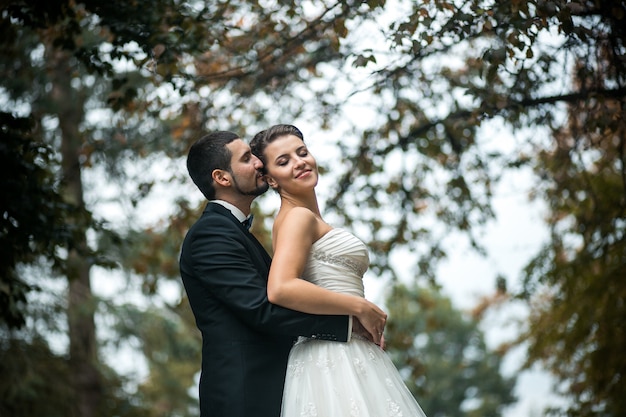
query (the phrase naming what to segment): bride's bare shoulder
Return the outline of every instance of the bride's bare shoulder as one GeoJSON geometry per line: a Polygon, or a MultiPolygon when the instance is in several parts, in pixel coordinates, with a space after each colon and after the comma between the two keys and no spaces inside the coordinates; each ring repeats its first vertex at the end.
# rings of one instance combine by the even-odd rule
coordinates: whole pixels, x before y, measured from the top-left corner
{"type": "Polygon", "coordinates": [[[316,222],[316,216],[312,211],[304,207],[293,207],[285,210],[281,209],[274,220],[274,230],[276,231],[284,227],[288,229],[291,229],[295,227],[300,228],[308,228],[314,226],[316,222]]]}

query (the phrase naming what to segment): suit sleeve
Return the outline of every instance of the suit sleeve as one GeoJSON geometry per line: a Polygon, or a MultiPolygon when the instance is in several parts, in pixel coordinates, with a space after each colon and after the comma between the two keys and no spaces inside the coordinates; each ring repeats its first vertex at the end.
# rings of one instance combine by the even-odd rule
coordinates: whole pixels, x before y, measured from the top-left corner
{"type": "Polygon", "coordinates": [[[267,279],[268,265],[264,264],[261,254],[253,246],[246,235],[232,222],[221,222],[210,227],[199,227],[195,231],[185,250],[190,257],[194,276],[198,278],[203,286],[228,309],[241,320],[258,331],[282,335],[303,336],[331,340],[344,341],[348,340],[351,323],[349,316],[333,315],[314,315],[302,313],[271,304],[267,298],[267,279]]]}

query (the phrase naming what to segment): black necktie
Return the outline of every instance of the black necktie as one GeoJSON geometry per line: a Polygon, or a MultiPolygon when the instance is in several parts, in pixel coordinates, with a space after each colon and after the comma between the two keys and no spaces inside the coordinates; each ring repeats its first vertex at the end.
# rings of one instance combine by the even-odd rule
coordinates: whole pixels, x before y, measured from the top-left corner
{"type": "Polygon", "coordinates": [[[247,229],[248,230],[249,230],[252,224],[253,219],[253,215],[252,214],[240,223],[247,229]]]}

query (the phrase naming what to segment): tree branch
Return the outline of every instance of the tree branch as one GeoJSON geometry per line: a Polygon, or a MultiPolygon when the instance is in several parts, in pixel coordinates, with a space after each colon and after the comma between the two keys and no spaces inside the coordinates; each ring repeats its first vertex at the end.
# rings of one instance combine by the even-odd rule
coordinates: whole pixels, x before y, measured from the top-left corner
{"type": "MultiPolygon", "coordinates": [[[[514,105],[531,106],[538,106],[544,104],[553,104],[557,102],[566,102],[571,103],[594,98],[602,97],[606,98],[619,99],[626,98],[626,88],[623,87],[615,89],[605,89],[583,90],[576,92],[567,94],[534,98],[525,98],[518,101],[511,100],[508,102],[514,105]]],[[[510,104],[505,107],[510,107],[510,104]]]]}

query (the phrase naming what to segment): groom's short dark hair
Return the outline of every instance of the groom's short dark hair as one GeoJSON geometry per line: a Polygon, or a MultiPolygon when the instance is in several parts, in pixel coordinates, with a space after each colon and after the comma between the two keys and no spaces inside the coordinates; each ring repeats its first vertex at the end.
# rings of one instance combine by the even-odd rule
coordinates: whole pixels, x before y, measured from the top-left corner
{"type": "Polygon", "coordinates": [[[215,190],[213,182],[212,173],[215,169],[230,170],[231,166],[231,159],[232,155],[227,145],[240,137],[236,134],[228,131],[215,131],[204,136],[194,143],[190,149],[187,158],[187,169],[192,180],[207,199],[211,200],[215,199],[215,190]]]}

